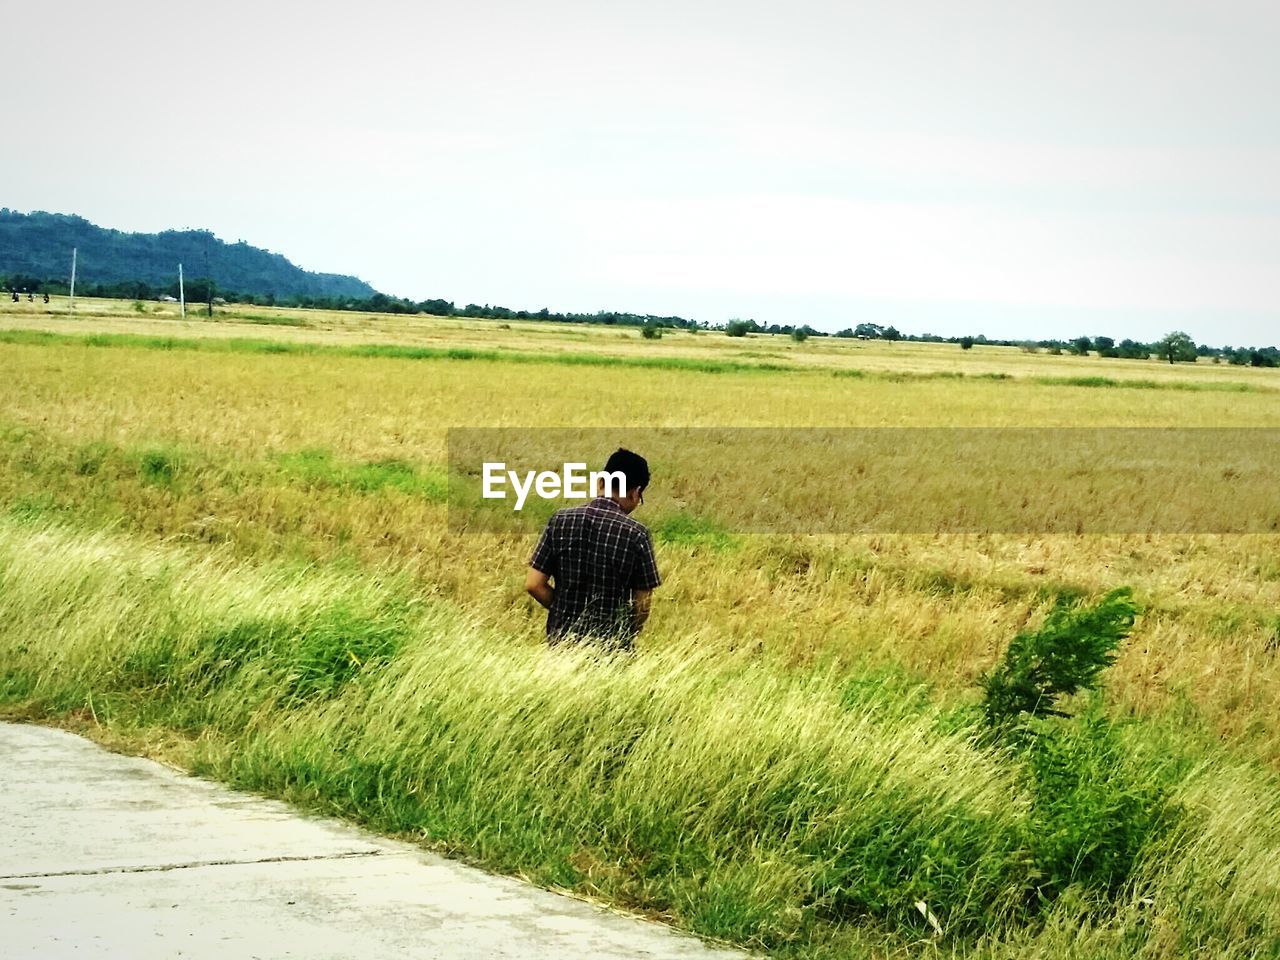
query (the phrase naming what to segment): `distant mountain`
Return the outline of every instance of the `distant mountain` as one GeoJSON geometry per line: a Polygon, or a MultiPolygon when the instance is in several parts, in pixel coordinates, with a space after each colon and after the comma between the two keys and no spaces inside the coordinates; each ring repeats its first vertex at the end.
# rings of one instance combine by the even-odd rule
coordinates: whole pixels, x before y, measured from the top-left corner
{"type": "Polygon", "coordinates": [[[72,248],[78,248],[78,284],[102,286],[138,282],[155,287],[167,287],[175,282],[179,262],[189,280],[211,275],[218,290],[280,299],[307,298],[346,298],[365,300],[378,292],[357,277],[305,271],[281,255],[244,243],[228,244],[206,230],[166,231],[157,234],[129,233],[99,227],[78,216],[37,212],[27,214],[0,208],[0,276],[24,276],[40,281],[68,278],[72,248]]]}

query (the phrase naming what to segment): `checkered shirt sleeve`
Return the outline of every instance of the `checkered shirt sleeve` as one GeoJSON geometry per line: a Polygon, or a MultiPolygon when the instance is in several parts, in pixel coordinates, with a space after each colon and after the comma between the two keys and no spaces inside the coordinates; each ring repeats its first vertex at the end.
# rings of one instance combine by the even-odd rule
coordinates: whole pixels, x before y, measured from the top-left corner
{"type": "Polygon", "coordinates": [[[651,590],[661,585],[661,580],[658,570],[651,536],[648,530],[644,529],[634,540],[635,565],[630,587],[634,590],[651,590]]]}
{"type": "Polygon", "coordinates": [[[553,515],[544,528],[530,560],[530,566],[550,577],[557,577],[557,570],[555,541],[556,537],[555,532],[558,516],[553,515]]]}

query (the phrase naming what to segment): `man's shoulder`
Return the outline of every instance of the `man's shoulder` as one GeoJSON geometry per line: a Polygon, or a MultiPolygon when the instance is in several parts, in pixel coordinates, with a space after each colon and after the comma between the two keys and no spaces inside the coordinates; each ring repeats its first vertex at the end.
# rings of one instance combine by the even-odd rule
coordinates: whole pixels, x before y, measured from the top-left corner
{"type": "Polygon", "coordinates": [[[641,522],[625,514],[621,514],[617,516],[617,522],[634,534],[641,537],[648,537],[649,533],[648,528],[641,522]]]}
{"type": "Polygon", "coordinates": [[[592,519],[596,519],[623,529],[636,536],[647,538],[649,534],[648,528],[642,523],[620,510],[600,506],[593,501],[573,507],[562,508],[553,514],[550,523],[555,524],[571,524],[592,519]]]}
{"type": "Polygon", "coordinates": [[[567,507],[556,510],[551,516],[549,522],[551,524],[559,524],[571,522],[575,520],[584,518],[588,509],[589,504],[572,507],[567,507]]]}
{"type": "Polygon", "coordinates": [[[634,540],[646,541],[650,535],[648,529],[643,523],[620,511],[600,511],[609,522],[626,531],[629,536],[634,540]]]}

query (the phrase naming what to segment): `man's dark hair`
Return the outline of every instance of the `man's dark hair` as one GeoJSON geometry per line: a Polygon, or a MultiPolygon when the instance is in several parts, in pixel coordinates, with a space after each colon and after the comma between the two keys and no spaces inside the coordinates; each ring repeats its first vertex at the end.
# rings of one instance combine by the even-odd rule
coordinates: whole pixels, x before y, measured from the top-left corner
{"type": "Polygon", "coordinates": [[[619,448],[609,456],[604,469],[609,473],[619,472],[623,474],[626,480],[624,488],[628,491],[636,487],[643,488],[647,487],[650,479],[649,467],[645,458],[625,448],[619,448]]]}

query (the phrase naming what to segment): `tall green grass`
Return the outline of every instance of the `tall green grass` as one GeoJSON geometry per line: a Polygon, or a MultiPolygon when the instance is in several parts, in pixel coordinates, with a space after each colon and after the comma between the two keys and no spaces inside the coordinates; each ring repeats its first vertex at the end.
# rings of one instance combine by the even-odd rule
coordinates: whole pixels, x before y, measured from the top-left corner
{"type": "Polygon", "coordinates": [[[1256,385],[1234,381],[1206,381],[1196,382],[1177,380],[1164,381],[1141,378],[1119,378],[1086,375],[1082,376],[1035,376],[1033,382],[1051,386],[1069,386],[1095,388],[1154,389],[1242,393],[1264,392],[1268,389],[1256,385]]]}
{"type": "Polygon", "coordinates": [[[524,644],[474,626],[449,607],[418,601],[397,577],[324,568],[248,566],[212,551],[199,554],[31,522],[0,521],[0,700],[34,718],[82,709],[119,731],[156,726],[198,737],[194,763],[200,772],[358,819],[504,869],[668,917],[698,932],[796,955],[832,957],[870,949],[912,956],[923,938],[965,955],[1264,957],[1280,946],[1280,786],[1273,775],[1221,755],[1183,756],[1140,726],[1058,719],[1037,756],[981,745],[974,713],[939,710],[919,690],[871,677],[851,696],[848,678],[819,669],[801,674],[688,646],[621,659],[524,644]]]}

